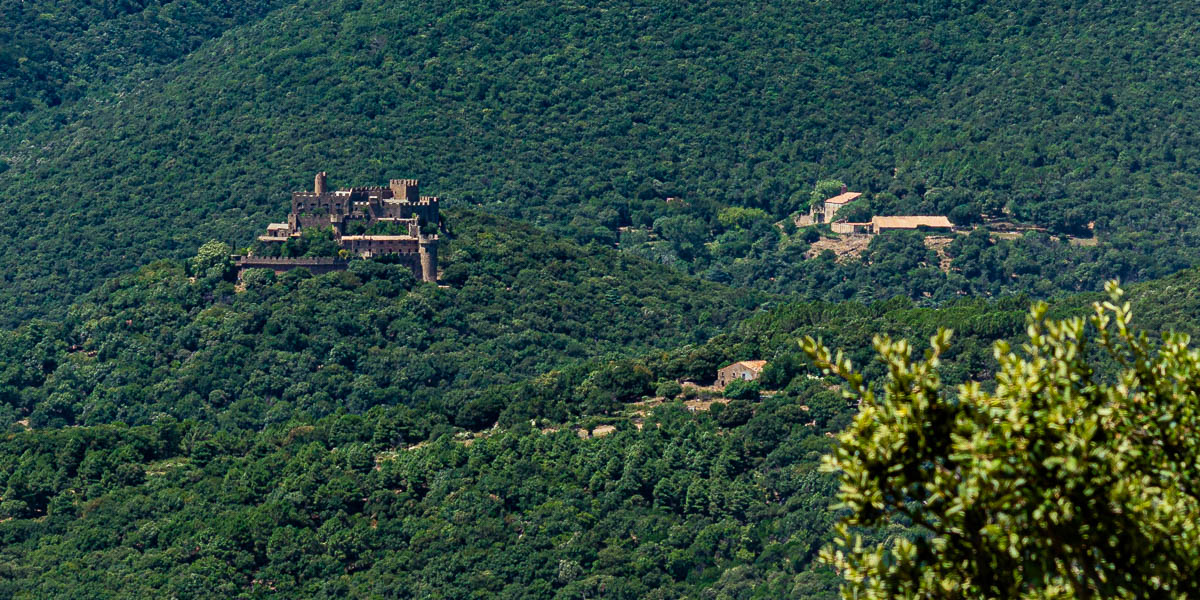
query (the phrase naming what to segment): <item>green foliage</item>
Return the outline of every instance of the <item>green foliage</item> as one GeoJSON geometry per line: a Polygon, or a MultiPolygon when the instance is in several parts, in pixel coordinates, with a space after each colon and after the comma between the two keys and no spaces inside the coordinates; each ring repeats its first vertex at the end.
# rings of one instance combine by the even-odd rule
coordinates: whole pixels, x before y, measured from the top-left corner
{"type": "Polygon", "coordinates": [[[72,309],[69,319],[52,325],[36,322],[5,335],[5,369],[0,372],[0,407],[12,412],[4,424],[28,416],[35,427],[112,423],[147,424],[164,415],[219,425],[223,429],[257,429],[301,414],[317,418],[341,409],[360,414],[376,406],[389,406],[406,429],[405,439],[418,441],[451,424],[472,430],[491,426],[505,409],[514,423],[522,415],[563,417],[583,412],[600,413],[650,393],[655,378],[642,362],[616,359],[706,338],[752,311],[765,297],[699,281],[615,251],[583,248],[506,219],[455,211],[455,237],[445,242],[441,253],[453,288],[416,284],[408,267],[373,261],[353,261],[348,271],[314,277],[304,269],[277,276],[267,271],[247,271],[242,292],[233,285],[228,246],[214,241],[203,246],[186,268],[167,260],[106,284],[72,309]],[[551,370],[569,367],[541,387],[522,382],[551,370]]]}
{"type": "Polygon", "coordinates": [[[745,400],[739,399],[728,403],[715,413],[714,419],[723,427],[729,428],[741,426],[748,422],[753,415],[754,410],[752,405],[745,400]]]}
{"type": "MultiPolygon", "coordinates": [[[[407,269],[373,261],[354,261],[347,272],[315,277],[298,271],[261,282],[253,274],[240,294],[227,280],[190,281],[181,263],[163,260],[94,292],[62,322],[35,321],[4,335],[0,350],[0,422],[13,433],[0,439],[0,596],[122,595],[132,597],[269,595],[310,596],[465,596],[485,589],[497,595],[552,598],[557,590],[623,597],[699,597],[708,592],[749,598],[834,597],[835,573],[814,563],[819,548],[833,536],[835,478],[816,469],[833,433],[849,425],[857,406],[835,394],[801,355],[796,340],[810,335],[844,347],[872,382],[887,377],[887,365],[869,362],[873,335],[922,337],[946,325],[958,331],[958,344],[940,351],[939,380],[943,386],[995,374],[990,343],[1022,335],[1026,299],[964,300],[933,310],[901,298],[871,304],[788,302],[751,314],[747,308],[771,300],[693,281],[614,251],[586,249],[494,217],[460,212],[447,260],[463,267],[463,282],[449,289],[415,283],[407,269]],[[626,419],[654,381],[711,381],[717,367],[746,355],[770,359],[762,376],[778,392],[757,402],[738,400],[694,413],[668,402],[645,412],[640,430],[626,419]],[[580,439],[570,421],[583,422],[617,425],[607,437],[580,439]],[[558,329],[565,320],[537,321],[554,309],[572,317],[571,329],[558,329]],[[469,439],[452,438],[457,427],[491,430],[469,439]],[[597,340],[586,348],[569,346],[576,337],[597,340]],[[708,323],[717,335],[689,338],[708,323]],[[733,315],[715,322],[705,312],[733,315]]],[[[1196,328],[1200,272],[1188,271],[1166,281],[1136,286],[1130,294],[1160,327],[1196,328]]],[[[1060,305],[1056,314],[1079,314],[1090,296],[1060,305]]]]}
{"type": "Polygon", "coordinates": [[[656,395],[665,399],[673,399],[682,394],[683,390],[680,384],[673,380],[668,380],[659,383],[654,391],[656,395]]]}
{"type": "Polygon", "coordinates": [[[138,72],[177,60],[229,29],[258,19],[286,2],[280,1],[231,2],[224,0],[199,3],[169,0],[129,0],[118,2],[101,2],[32,0],[5,0],[0,3],[0,13],[5,17],[0,23],[0,126],[14,125],[36,111],[76,101],[85,96],[111,91],[111,84],[132,71],[138,72]]]}
{"type": "Polygon", "coordinates": [[[704,254],[704,243],[708,238],[708,228],[704,222],[696,218],[684,215],[675,215],[654,220],[653,229],[670,244],[670,248],[676,257],[685,261],[690,261],[704,254]]]}
{"type": "Polygon", "coordinates": [[[104,426],[31,431],[0,438],[0,490],[10,515],[0,520],[0,597],[106,596],[139,598],[184,597],[468,597],[485,594],[511,598],[602,597],[699,597],[711,593],[750,598],[783,598],[800,588],[808,598],[832,598],[837,584],[833,574],[815,564],[816,553],[836,517],[825,505],[835,490],[835,478],[818,472],[819,455],[829,447],[829,438],[798,420],[794,401],[764,404],[746,424],[723,430],[706,415],[669,408],[648,417],[644,429],[622,428],[604,438],[582,440],[574,431],[500,431],[467,445],[443,437],[418,447],[393,446],[386,440],[388,423],[376,410],[365,418],[343,414],[271,425],[262,431],[225,435],[197,423],[164,418],[146,427],[104,426]]]}
{"type": "Polygon", "coordinates": [[[969,381],[950,394],[938,376],[943,356],[950,348],[948,329],[935,334],[924,360],[914,360],[911,345],[879,335],[873,345],[889,371],[880,397],[846,357],[807,337],[803,348],[820,367],[845,379],[860,410],[824,467],[841,475],[839,498],[849,513],[839,524],[834,546],[822,552],[822,559],[837,568],[846,580],[842,597],[979,597],[1026,598],[1195,596],[1200,590],[1194,575],[1200,568],[1200,538],[1194,525],[1200,515],[1200,495],[1195,486],[1200,447],[1193,433],[1200,424],[1200,356],[1184,334],[1167,334],[1158,346],[1130,327],[1133,312],[1113,282],[1109,301],[1095,303],[1093,316],[1049,321],[1045,303],[1035,304],[1028,322],[1029,340],[1018,354],[1004,341],[994,347],[999,369],[991,386],[969,381]],[[890,531],[884,541],[864,543],[862,529],[890,531]]]}
{"type": "Polygon", "coordinates": [[[215,240],[211,240],[200,247],[195,257],[188,261],[189,271],[196,277],[215,279],[222,279],[232,268],[231,257],[232,248],[228,244],[215,240]]]}
{"type": "MultiPolygon", "coordinates": [[[[837,579],[812,559],[830,534],[835,478],[815,468],[833,432],[849,426],[887,437],[898,429],[851,420],[857,405],[831,392],[795,342],[808,335],[845,349],[868,383],[887,380],[889,364],[870,362],[874,335],[929,339],[942,326],[958,332],[953,348],[934,338],[937,366],[890,354],[927,393],[892,385],[891,392],[926,412],[892,411],[895,422],[928,417],[888,452],[926,451],[930,459],[877,464],[873,475],[959,486],[940,496],[899,488],[872,517],[888,531],[843,530],[904,558],[876,566],[939,565],[935,550],[1002,567],[985,579],[949,571],[936,582],[990,589],[989,595],[1150,595],[1137,577],[1176,565],[1155,583],[1191,593],[1193,531],[1164,546],[1161,534],[1195,520],[1191,408],[1176,402],[1197,366],[1177,338],[1156,351],[1119,333],[1109,339],[1121,359],[1090,351],[1076,322],[1037,321],[1031,349],[1063,349],[996,363],[991,344],[1023,335],[1026,297],[1098,289],[1103,280],[1156,278],[1200,261],[1192,199],[1200,190],[1196,84],[1190,3],[812,3],[642,5],[621,0],[567,6],[505,2],[64,2],[0,0],[0,193],[13,200],[0,236],[0,321],[21,326],[0,336],[0,492],[0,597],[831,597],[837,579]],[[322,169],[341,187],[415,175],[450,205],[481,207],[453,215],[442,235],[442,288],[415,282],[405,267],[359,260],[342,273],[248,271],[235,287],[225,246],[210,238],[246,245],[322,169]],[[1007,241],[976,232],[948,246],[948,272],[918,233],[877,236],[859,261],[805,256],[820,231],[772,223],[840,191],[842,180],[867,195],[843,214],[947,214],[958,224],[1001,219],[1047,227],[1007,241]],[[770,360],[761,382],[776,394],[692,413],[670,401],[635,419],[629,401],[679,394],[676,381],[711,382],[717,366],[747,355],[770,360]],[[936,548],[937,526],[981,532],[976,540],[936,548]],[[662,264],[742,288],[793,294],[789,299],[698,282],[662,264]],[[615,424],[609,436],[582,440],[573,428],[615,424]],[[1024,396],[1006,382],[1033,379],[1048,385],[1024,396]],[[891,517],[942,510],[941,522],[891,517]],[[950,385],[1001,378],[996,390],[950,385]],[[1091,236],[1096,246],[1071,246],[1062,235],[1091,236]],[[977,437],[931,436],[960,425],[977,437]],[[1041,469],[1017,486],[1011,468],[1041,469]],[[1133,565],[1137,578],[1097,577],[1133,565]],[[1013,462],[962,458],[986,450],[1013,462]]],[[[1198,331],[1200,275],[1192,271],[1132,291],[1144,325],[1198,331]]],[[[327,229],[278,245],[255,244],[256,254],[336,255],[327,229]]],[[[1074,316],[1091,298],[1074,297],[1055,310],[1074,316]]]]}
{"type": "Polygon", "coordinates": [[[285,242],[284,255],[289,256],[320,257],[330,257],[337,256],[339,248],[335,239],[335,233],[332,227],[328,228],[318,229],[309,228],[302,231],[299,241],[299,245],[294,247],[288,247],[292,240],[285,242]]]}
{"type": "Polygon", "coordinates": [[[242,276],[242,282],[249,288],[267,287],[273,284],[276,280],[276,275],[274,271],[269,269],[247,269],[242,276]]]}
{"type": "Polygon", "coordinates": [[[717,219],[721,226],[727,229],[735,228],[738,229],[744,229],[748,228],[757,222],[767,221],[769,217],[768,213],[761,209],[733,206],[722,209],[718,215],[717,219]]]}
{"type": "Polygon", "coordinates": [[[859,198],[836,212],[835,219],[840,221],[855,222],[861,223],[870,221],[875,214],[872,204],[869,200],[863,198],[859,198]]]}
{"type": "Polygon", "coordinates": [[[948,219],[955,225],[960,226],[969,226],[976,225],[983,222],[983,218],[981,212],[981,207],[977,204],[971,203],[956,205],[947,215],[948,219]]]}
{"type": "Polygon", "coordinates": [[[823,179],[816,182],[810,195],[809,203],[810,207],[815,205],[840,194],[843,189],[847,187],[843,181],[835,179],[823,179]]]}
{"type": "Polygon", "coordinates": [[[425,189],[449,201],[527,220],[584,243],[615,244],[619,229],[676,217],[654,239],[620,248],[727,283],[827,300],[877,300],[901,294],[935,303],[970,295],[1096,290],[1107,277],[1131,281],[1162,276],[1200,261],[1197,217],[1187,200],[1200,192],[1200,142],[1189,121],[1200,109],[1198,79],[1185,77],[1195,53],[1170,41],[1189,38],[1194,6],[1181,0],[1157,0],[1143,9],[1090,0],[1069,5],[1025,2],[764,4],[754,11],[728,0],[662,8],[616,0],[556,11],[538,3],[344,2],[183,3],[179,2],[5,2],[0,61],[12,101],[33,103],[1,131],[0,193],[15,200],[0,235],[1,317],[11,326],[37,314],[61,318],[72,301],[109,278],[160,258],[185,258],[203,241],[217,237],[241,246],[286,211],[287,190],[308,188],[313,171],[328,170],[335,185],[381,184],[393,176],[420,176],[425,189]],[[959,252],[950,273],[919,267],[874,281],[871,265],[803,259],[805,248],[781,243],[778,232],[722,242],[720,253],[705,250],[722,232],[717,215],[728,206],[765,210],[775,221],[802,207],[817,180],[837,179],[865,192],[879,214],[948,214],[977,201],[980,214],[1049,227],[1051,234],[1087,235],[1093,221],[1100,245],[1079,248],[1039,235],[959,252]],[[56,101],[45,94],[77,85],[83,101],[56,101]]]}
{"type": "Polygon", "coordinates": [[[759,400],[759,385],[758,381],[749,381],[738,379],[727,384],[722,393],[725,397],[733,399],[754,400],[759,400]]]}

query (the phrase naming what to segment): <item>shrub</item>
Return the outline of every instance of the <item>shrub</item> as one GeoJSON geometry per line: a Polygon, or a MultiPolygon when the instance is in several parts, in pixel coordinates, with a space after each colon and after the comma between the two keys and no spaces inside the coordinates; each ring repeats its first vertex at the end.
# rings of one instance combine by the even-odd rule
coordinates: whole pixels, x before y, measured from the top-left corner
{"type": "Polygon", "coordinates": [[[667,380],[659,383],[656,388],[656,395],[669,400],[679,396],[683,391],[680,384],[672,380],[667,380]]]}
{"type": "Polygon", "coordinates": [[[760,396],[760,389],[758,381],[748,381],[737,379],[727,385],[724,389],[724,396],[731,399],[758,400],[760,396]]]}

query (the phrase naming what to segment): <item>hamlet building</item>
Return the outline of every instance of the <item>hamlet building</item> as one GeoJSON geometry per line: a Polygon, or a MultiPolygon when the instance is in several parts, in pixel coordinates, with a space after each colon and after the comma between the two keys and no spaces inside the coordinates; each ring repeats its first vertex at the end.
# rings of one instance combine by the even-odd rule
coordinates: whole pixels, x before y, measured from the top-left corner
{"type": "Polygon", "coordinates": [[[733,381],[737,380],[752,381],[757,379],[766,365],[768,361],[760,360],[749,360],[736,362],[719,369],[717,373],[716,383],[716,387],[723,388],[733,381]]]}

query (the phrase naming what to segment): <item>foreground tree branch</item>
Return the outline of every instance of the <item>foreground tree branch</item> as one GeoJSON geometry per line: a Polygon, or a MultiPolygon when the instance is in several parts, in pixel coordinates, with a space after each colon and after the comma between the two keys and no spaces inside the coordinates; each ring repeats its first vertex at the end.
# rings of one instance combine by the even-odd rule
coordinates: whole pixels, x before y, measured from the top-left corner
{"type": "Polygon", "coordinates": [[[847,396],[860,402],[860,411],[822,467],[841,476],[839,507],[848,512],[837,527],[837,538],[820,556],[844,577],[844,598],[1025,598],[1194,597],[1200,594],[1200,503],[1195,482],[1200,479],[1196,433],[1200,424],[1200,354],[1185,335],[1168,334],[1158,346],[1130,327],[1132,312],[1115,281],[1107,285],[1110,301],[1095,304],[1092,317],[1047,321],[1047,305],[1035,304],[1028,319],[1028,342],[1018,352],[1002,341],[994,346],[999,368],[992,387],[969,382],[952,391],[942,389],[937,372],[939,357],[948,347],[951,333],[944,329],[931,339],[931,349],[916,361],[910,344],[878,336],[873,345],[889,370],[879,398],[845,357],[809,337],[801,345],[816,365],[848,382],[847,396]],[[872,544],[863,535],[898,526],[909,532],[872,544]],[[1096,361],[1109,358],[1106,369],[1096,361]]]}

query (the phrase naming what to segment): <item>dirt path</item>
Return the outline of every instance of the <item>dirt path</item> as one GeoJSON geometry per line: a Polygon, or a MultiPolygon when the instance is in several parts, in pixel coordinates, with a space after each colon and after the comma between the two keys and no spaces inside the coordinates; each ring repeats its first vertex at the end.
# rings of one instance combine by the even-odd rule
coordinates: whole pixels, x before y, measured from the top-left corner
{"type": "Polygon", "coordinates": [[[946,249],[957,237],[951,236],[926,236],[923,241],[925,246],[936,253],[939,261],[939,269],[946,273],[950,272],[952,258],[947,254],[946,249]]]}
{"type": "Polygon", "coordinates": [[[825,250],[832,250],[836,256],[837,262],[842,263],[859,257],[865,251],[871,240],[872,236],[860,234],[844,234],[834,238],[823,237],[811,245],[805,256],[809,259],[817,257],[825,250]]]}

